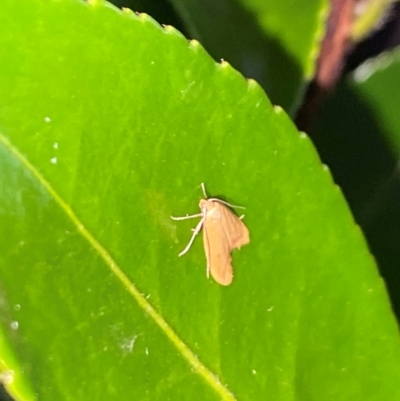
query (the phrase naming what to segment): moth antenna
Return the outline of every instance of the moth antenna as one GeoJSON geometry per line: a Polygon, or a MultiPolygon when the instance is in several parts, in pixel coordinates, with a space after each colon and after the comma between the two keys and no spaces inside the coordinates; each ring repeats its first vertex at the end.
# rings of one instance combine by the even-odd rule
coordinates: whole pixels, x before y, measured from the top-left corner
{"type": "Polygon", "coordinates": [[[227,202],[217,198],[208,198],[208,196],[205,189],[205,184],[203,183],[201,183],[202,190],[205,198],[206,199],[210,201],[216,201],[220,203],[224,204],[230,207],[235,209],[237,208],[241,209],[245,209],[245,207],[236,205],[233,205],[227,202]]]}
{"type": "Polygon", "coordinates": [[[211,201],[218,202],[226,205],[230,207],[230,208],[237,209],[237,208],[241,209],[245,209],[245,207],[236,205],[233,205],[220,199],[216,198],[210,198],[207,200],[211,201]]]}

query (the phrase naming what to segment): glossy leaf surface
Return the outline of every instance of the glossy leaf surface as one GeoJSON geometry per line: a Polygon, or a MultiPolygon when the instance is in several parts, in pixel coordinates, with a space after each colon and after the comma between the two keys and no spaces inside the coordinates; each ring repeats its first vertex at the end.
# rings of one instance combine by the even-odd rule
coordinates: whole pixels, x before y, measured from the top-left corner
{"type": "Polygon", "coordinates": [[[93,5],[71,0],[55,1],[29,0],[22,7],[10,0],[1,5],[0,23],[6,33],[0,37],[0,177],[1,354],[3,371],[14,371],[14,381],[8,386],[18,400],[133,400],[186,400],[190,399],[213,400],[312,399],[337,400],[398,400],[400,368],[398,331],[384,289],[372,258],[339,190],[335,187],[307,137],[299,134],[282,110],[273,108],[258,84],[247,81],[227,64],[217,65],[196,42],[188,43],[178,32],[158,26],[149,17],[120,12],[108,4],[93,5]],[[225,288],[206,278],[204,253],[200,237],[186,256],[177,258],[189,238],[196,221],[174,222],[169,216],[198,212],[201,182],[205,182],[209,194],[246,207],[245,218],[252,242],[233,254],[234,283],[225,288]]]}

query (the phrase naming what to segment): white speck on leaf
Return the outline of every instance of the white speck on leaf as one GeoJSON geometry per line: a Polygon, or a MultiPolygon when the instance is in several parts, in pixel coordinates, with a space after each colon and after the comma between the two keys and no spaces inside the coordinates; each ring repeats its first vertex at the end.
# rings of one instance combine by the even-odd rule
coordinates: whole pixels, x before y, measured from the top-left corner
{"type": "Polygon", "coordinates": [[[57,157],[54,157],[50,159],[50,162],[53,164],[57,164],[57,157]]]}
{"type": "Polygon", "coordinates": [[[195,83],[195,81],[192,81],[185,89],[181,90],[181,96],[182,94],[181,98],[183,99],[187,94],[191,88],[195,83]]]}
{"type": "Polygon", "coordinates": [[[137,335],[136,335],[131,338],[124,339],[120,345],[120,347],[123,351],[124,355],[131,353],[134,347],[135,342],[137,338],[137,335]]]}
{"type": "Polygon", "coordinates": [[[14,322],[11,322],[10,326],[12,330],[18,330],[19,327],[19,323],[16,321],[12,321],[14,322]]]}

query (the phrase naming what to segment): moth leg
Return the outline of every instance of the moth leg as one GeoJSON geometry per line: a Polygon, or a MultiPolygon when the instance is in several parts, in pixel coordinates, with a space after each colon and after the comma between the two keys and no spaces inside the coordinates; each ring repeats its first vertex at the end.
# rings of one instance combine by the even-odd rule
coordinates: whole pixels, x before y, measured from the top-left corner
{"type": "Polygon", "coordinates": [[[177,217],[171,216],[169,217],[173,220],[179,221],[180,220],[184,220],[192,218],[194,218],[204,216],[200,213],[198,213],[198,214],[182,216],[183,217],[177,217]]]}
{"type": "MultiPolygon", "coordinates": [[[[193,243],[196,236],[197,236],[201,229],[204,222],[204,217],[203,217],[198,224],[194,230],[191,238],[188,244],[182,252],[178,255],[179,257],[185,255],[183,254],[187,253],[193,243]]],[[[202,216],[202,214],[199,215],[202,216]]]]}

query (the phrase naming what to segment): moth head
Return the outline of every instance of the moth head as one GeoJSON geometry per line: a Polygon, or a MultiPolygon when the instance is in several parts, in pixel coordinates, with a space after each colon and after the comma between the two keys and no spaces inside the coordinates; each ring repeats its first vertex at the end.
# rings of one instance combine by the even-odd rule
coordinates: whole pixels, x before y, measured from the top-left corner
{"type": "Polygon", "coordinates": [[[201,199],[199,203],[199,206],[201,210],[204,210],[208,212],[214,208],[215,207],[214,202],[206,199],[201,199]]]}

